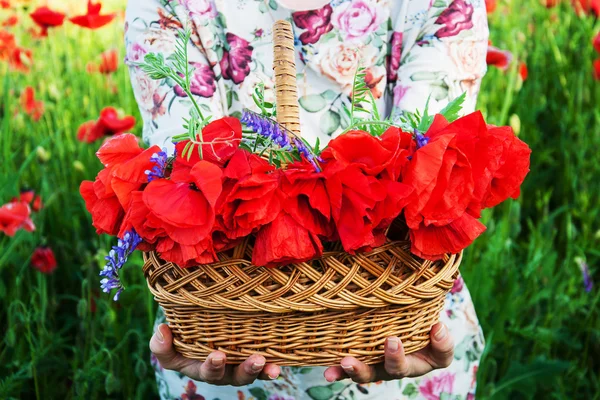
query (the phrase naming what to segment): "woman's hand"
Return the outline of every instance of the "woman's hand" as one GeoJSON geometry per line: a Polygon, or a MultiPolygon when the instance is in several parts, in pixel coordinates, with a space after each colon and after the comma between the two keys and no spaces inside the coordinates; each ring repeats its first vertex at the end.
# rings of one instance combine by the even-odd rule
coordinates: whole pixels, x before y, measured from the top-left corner
{"type": "Polygon", "coordinates": [[[445,324],[439,323],[432,327],[430,334],[431,343],[425,348],[415,353],[406,356],[401,341],[396,337],[389,337],[385,344],[385,363],[371,366],[365,364],[352,357],[346,357],[341,360],[340,366],[328,367],[324,373],[326,380],[330,382],[349,378],[358,383],[364,383],[421,376],[435,369],[448,367],[452,362],[454,350],[453,340],[445,324]]]}
{"type": "Polygon", "coordinates": [[[216,385],[224,385],[243,386],[253,383],[256,379],[269,380],[276,379],[280,373],[280,368],[274,364],[267,364],[263,356],[256,354],[251,356],[241,364],[236,366],[226,364],[226,355],[218,350],[210,354],[205,362],[189,359],[174,351],[172,334],[167,324],[160,324],[150,341],[150,349],[163,368],[177,371],[196,381],[202,381],[216,385]]]}

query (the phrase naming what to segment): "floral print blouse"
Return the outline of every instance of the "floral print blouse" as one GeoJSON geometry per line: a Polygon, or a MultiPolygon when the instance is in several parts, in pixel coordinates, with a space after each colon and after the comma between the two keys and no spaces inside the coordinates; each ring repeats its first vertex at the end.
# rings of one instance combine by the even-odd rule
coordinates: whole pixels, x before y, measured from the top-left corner
{"type": "MultiPolygon", "coordinates": [[[[295,11],[283,7],[291,1],[263,0],[129,0],[126,22],[126,61],[130,68],[131,80],[144,123],[143,133],[145,142],[171,148],[171,137],[182,132],[182,121],[189,113],[191,103],[182,89],[169,80],[154,81],[135,65],[149,52],[173,53],[178,30],[187,25],[192,28],[192,40],[189,45],[190,63],[195,69],[192,84],[192,94],[203,109],[212,116],[239,115],[243,108],[255,109],[252,95],[258,83],[265,86],[266,101],[274,101],[272,65],[272,25],[278,19],[289,19],[293,24],[296,40],[299,99],[303,137],[314,143],[318,138],[322,144],[345,129],[349,122],[343,110],[348,103],[354,75],[359,64],[366,68],[366,81],[384,115],[397,118],[405,112],[422,111],[428,101],[430,112],[440,111],[450,100],[466,92],[465,113],[474,110],[481,80],[485,73],[488,30],[484,0],[334,0],[315,10],[295,11]]],[[[420,378],[360,385],[349,381],[329,383],[323,377],[323,368],[282,368],[281,377],[273,381],[261,381],[244,388],[220,387],[192,381],[178,373],[155,366],[160,395],[163,399],[210,400],[375,399],[474,399],[476,373],[483,346],[481,330],[467,289],[460,278],[448,296],[442,321],[447,324],[456,342],[455,359],[449,368],[433,372],[420,378]]]]}

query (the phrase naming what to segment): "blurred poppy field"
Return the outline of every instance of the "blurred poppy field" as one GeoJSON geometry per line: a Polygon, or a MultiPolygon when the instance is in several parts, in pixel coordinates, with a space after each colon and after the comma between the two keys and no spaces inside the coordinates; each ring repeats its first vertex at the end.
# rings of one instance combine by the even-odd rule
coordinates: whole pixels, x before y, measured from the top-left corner
{"type": "MultiPolygon", "coordinates": [[[[96,235],[78,190],[81,180],[92,179],[102,167],[94,155],[104,137],[128,131],[141,135],[141,121],[124,64],[123,28],[125,0],[106,0],[101,3],[59,0],[53,1],[0,0],[0,333],[0,399],[126,398],[131,399],[156,398],[156,387],[148,349],[156,308],[143,280],[139,253],[124,271],[127,288],[118,304],[100,291],[98,275],[112,242],[96,235]]],[[[489,68],[477,105],[491,124],[509,124],[532,149],[532,167],[519,200],[509,202],[483,215],[488,231],[467,250],[461,270],[471,292],[487,342],[478,376],[477,397],[484,399],[600,399],[600,289],[594,282],[600,271],[600,67],[600,2],[593,0],[487,0],[490,28],[489,68]]]]}

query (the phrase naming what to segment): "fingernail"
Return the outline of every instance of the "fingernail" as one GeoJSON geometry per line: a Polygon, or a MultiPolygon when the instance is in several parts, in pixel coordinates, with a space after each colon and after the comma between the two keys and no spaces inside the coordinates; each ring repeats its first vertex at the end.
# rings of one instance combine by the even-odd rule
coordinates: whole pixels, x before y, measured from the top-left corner
{"type": "Polygon", "coordinates": [[[256,363],[256,362],[252,364],[251,369],[253,372],[257,373],[261,371],[265,364],[263,363],[256,363]]]}
{"type": "Polygon", "coordinates": [[[353,374],[354,372],[354,367],[351,365],[346,366],[342,365],[341,366],[346,373],[349,374],[353,374]]]}
{"type": "Polygon", "coordinates": [[[391,353],[395,353],[398,351],[399,347],[399,343],[398,339],[394,338],[389,338],[388,341],[388,348],[390,352],[391,353]]]}
{"type": "Polygon", "coordinates": [[[275,376],[269,375],[268,374],[269,379],[274,380],[278,378],[278,375],[273,375],[275,376]]]}
{"type": "Polygon", "coordinates": [[[156,331],[155,334],[156,339],[161,343],[164,343],[164,337],[161,332],[160,330],[160,326],[159,326],[156,331]]]}
{"type": "Polygon", "coordinates": [[[447,335],[447,329],[445,325],[442,325],[440,329],[438,330],[434,336],[434,338],[437,340],[435,341],[440,341],[444,339],[447,335]]]}
{"type": "Polygon", "coordinates": [[[224,362],[223,358],[211,358],[211,362],[212,366],[216,367],[220,367],[222,366],[224,362]]]}

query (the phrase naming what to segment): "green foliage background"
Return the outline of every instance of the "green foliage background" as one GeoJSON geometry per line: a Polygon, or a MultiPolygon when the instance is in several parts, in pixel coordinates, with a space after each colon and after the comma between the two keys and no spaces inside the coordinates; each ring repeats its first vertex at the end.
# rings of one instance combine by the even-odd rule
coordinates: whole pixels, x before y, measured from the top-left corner
{"type": "MultiPolygon", "coordinates": [[[[468,250],[461,270],[472,294],[487,343],[478,378],[478,398],[600,399],[600,328],[598,287],[587,293],[575,257],[585,259],[596,276],[600,254],[600,152],[600,83],[593,81],[592,62],[596,56],[590,42],[600,27],[593,17],[577,17],[567,4],[548,10],[536,0],[500,0],[498,10],[489,17],[493,44],[512,51],[515,58],[526,61],[530,76],[521,86],[516,61],[506,73],[492,67],[484,81],[479,104],[491,123],[520,125],[520,136],[533,148],[532,169],[518,201],[510,201],[483,216],[489,230],[468,250]]],[[[45,207],[35,218],[37,229],[35,233],[19,232],[14,238],[0,236],[0,398],[112,398],[145,399],[157,396],[147,346],[156,309],[141,275],[139,256],[126,271],[127,290],[118,305],[99,291],[97,274],[110,241],[95,234],[77,189],[82,179],[92,179],[101,166],[94,156],[97,146],[79,143],[74,136],[80,123],[95,118],[104,106],[117,106],[130,115],[138,115],[125,66],[111,77],[86,73],[86,63],[96,61],[101,51],[116,47],[123,57],[122,24],[115,23],[98,31],[85,31],[71,25],[52,31],[49,40],[34,41],[27,32],[28,18],[21,14],[22,25],[12,29],[21,45],[33,49],[35,61],[29,74],[12,73],[0,63],[0,203],[7,203],[25,185],[33,188],[45,199],[45,207]],[[54,275],[44,276],[29,266],[32,250],[43,242],[53,247],[60,265],[54,275]],[[20,113],[18,95],[30,84],[47,107],[39,123],[20,113]]],[[[123,0],[106,3],[109,9],[124,9],[123,0]]]]}

